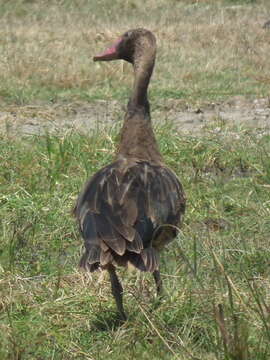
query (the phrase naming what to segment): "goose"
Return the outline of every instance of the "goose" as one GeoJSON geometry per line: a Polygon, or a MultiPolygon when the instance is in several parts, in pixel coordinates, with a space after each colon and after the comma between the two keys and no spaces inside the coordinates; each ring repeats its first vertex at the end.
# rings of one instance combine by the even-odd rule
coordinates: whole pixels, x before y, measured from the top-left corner
{"type": "Polygon", "coordinates": [[[152,273],[156,286],[157,296],[162,295],[162,282],[159,266],[159,251],[177,236],[177,229],[183,221],[186,200],[182,185],[174,172],[165,165],[154,134],[151,122],[147,90],[154,66],[156,53],[156,39],[151,31],[140,28],[125,32],[115,43],[104,52],[94,57],[93,61],[108,61],[122,59],[132,64],[134,69],[134,84],[132,93],[128,103],[120,138],[114,161],[97,172],[86,183],[77,200],[74,211],[84,243],[85,250],[80,260],[80,266],[86,270],[92,272],[98,269],[107,270],[110,278],[112,294],[115,300],[119,315],[124,322],[127,318],[123,305],[123,289],[116,272],[117,266],[127,267],[131,265],[141,271],[152,273]]]}

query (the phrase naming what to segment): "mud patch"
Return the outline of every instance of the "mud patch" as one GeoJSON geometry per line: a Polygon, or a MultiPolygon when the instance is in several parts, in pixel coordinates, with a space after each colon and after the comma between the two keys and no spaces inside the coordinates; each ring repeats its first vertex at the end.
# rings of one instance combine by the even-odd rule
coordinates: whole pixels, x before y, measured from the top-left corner
{"type": "Polygon", "coordinates": [[[110,126],[114,123],[120,121],[120,108],[116,101],[109,102],[103,101],[98,101],[92,104],[80,103],[74,103],[65,105],[35,106],[7,107],[4,111],[0,111],[0,132],[11,136],[22,135],[43,135],[47,133],[63,133],[67,131],[76,131],[84,133],[94,130],[110,126]]]}
{"type": "Polygon", "coordinates": [[[202,104],[201,106],[178,111],[172,106],[175,109],[170,109],[167,115],[167,119],[175,124],[178,129],[188,133],[199,134],[209,127],[238,126],[246,128],[265,129],[265,130],[270,129],[270,103],[268,98],[264,98],[252,100],[249,100],[239,96],[231,99],[225,102],[219,103],[210,103],[202,104]]]}
{"type": "MultiPolygon", "coordinates": [[[[101,130],[108,127],[121,124],[124,116],[125,108],[115,101],[97,101],[91,104],[83,103],[77,103],[46,106],[36,106],[8,107],[4,110],[0,111],[0,132],[12,136],[37,135],[42,135],[46,133],[64,133],[67,131],[74,131],[84,133],[90,132],[92,130],[101,130]]],[[[270,98],[264,98],[252,100],[238,96],[224,102],[216,103],[206,103],[196,107],[191,107],[182,100],[178,100],[170,99],[163,103],[162,106],[153,107],[152,114],[153,123],[159,125],[166,123],[172,123],[179,131],[195,135],[199,135],[206,129],[212,128],[217,131],[223,126],[233,126],[238,125],[244,128],[262,129],[265,133],[270,131],[270,98]]]]}

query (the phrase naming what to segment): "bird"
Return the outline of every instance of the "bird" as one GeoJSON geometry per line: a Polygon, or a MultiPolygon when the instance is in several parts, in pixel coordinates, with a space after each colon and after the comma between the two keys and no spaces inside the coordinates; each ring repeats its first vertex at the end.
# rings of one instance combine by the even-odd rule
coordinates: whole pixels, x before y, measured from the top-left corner
{"type": "Polygon", "coordinates": [[[163,291],[160,270],[159,251],[177,236],[179,226],[182,224],[185,211],[186,197],[182,186],[176,174],[165,164],[157,143],[152,126],[147,91],[155,63],[156,51],[156,39],[153,33],[147,29],[139,28],[127,31],[107,50],[93,58],[94,61],[101,61],[124,60],[132,64],[134,71],[134,85],[127,107],[122,128],[120,132],[119,141],[113,162],[96,172],[86,183],[77,200],[74,211],[84,243],[84,252],[80,260],[80,267],[91,272],[99,269],[108,271],[111,284],[111,289],[121,320],[125,321],[127,317],[123,305],[123,288],[116,271],[117,267],[121,266],[126,268],[130,265],[141,271],[152,273],[156,285],[157,297],[161,296],[163,291]]]}

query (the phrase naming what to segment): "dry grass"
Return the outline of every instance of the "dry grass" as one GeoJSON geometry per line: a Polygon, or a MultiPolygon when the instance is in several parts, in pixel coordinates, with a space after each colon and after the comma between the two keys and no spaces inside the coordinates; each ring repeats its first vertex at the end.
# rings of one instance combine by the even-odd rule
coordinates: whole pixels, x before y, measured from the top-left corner
{"type": "Polygon", "coordinates": [[[80,1],[76,3],[69,1],[61,1],[41,2],[17,0],[11,5],[9,1],[1,5],[1,35],[0,50],[3,55],[0,64],[1,83],[0,92],[2,100],[20,103],[31,103],[40,100],[64,100],[124,97],[131,78],[124,73],[132,71],[129,66],[116,65],[93,64],[91,57],[109,44],[121,33],[129,28],[142,26],[154,31],[158,39],[159,49],[155,80],[151,90],[160,98],[221,98],[237,94],[261,96],[268,92],[268,84],[263,80],[269,77],[269,61],[270,42],[269,31],[261,29],[270,12],[270,5],[267,0],[247,3],[243,1],[236,5],[231,1],[148,1],[117,1],[112,4],[105,0],[100,1],[97,5],[88,1],[80,1]]]}

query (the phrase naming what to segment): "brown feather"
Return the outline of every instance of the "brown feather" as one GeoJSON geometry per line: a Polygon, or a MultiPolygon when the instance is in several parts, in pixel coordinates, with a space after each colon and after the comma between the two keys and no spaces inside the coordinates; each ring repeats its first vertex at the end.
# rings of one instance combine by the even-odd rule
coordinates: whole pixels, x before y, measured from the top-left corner
{"type": "Polygon", "coordinates": [[[127,242],[127,250],[131,251],[129,252],[134,252],[139,254],[142,251],[143,247],[143,243],[141,238],[139,234],[136,231],[134,239],[132,242],[127,242]]]}
{"type": "Polygon", "coordinates": [[[109,250],[109,248],[102,239],[101,241],[100,239],[100,244],[101,250],[105,252],[109,250]]]}
{"type": "Polygon", "coordinates": [[[113,259],[112,255],[110,251],[104,252],[105,251],[101,251],[100,258],[100,262],[101,266],[105,266],[110,263],[111,263],[113,259]]]}
{"type": "Polygon", "coordinates": [[[150,247],[145,249],[141,252],[141,256],[145,266],[146,267],[146,271],[153,272],[159,268],[159,261],[158,254],[154,248],[150,247]]]}
{"type": "Polygon", "coordinates": [[[100,261],[100,256],[101,250],[99,246],[92,246],[89,251],[88,253],[88,257],[87,261],[89,264],[93,264],[100,261]]]}
{"type": "Polygon", "coordinates": [[[133,226],[138,216],[138,207],[136,203],[136,200],[132,198],[128,198],[123,205],[122,210],[122,216],[124,221],[127,226],[133,226]]]}
{"type": "MultiPolygon", "coordinates": [[[[128,165],[124,160],[119,160],[114,163],[104,168],[93,177],[88,183],[83,193],[79,197],[75,212],[81,225],[81,228],[85,241],[86,248],[90,249],[94,245],[99,245],[105,253],[109,249],[120,255],[124,254],[126,250],[137,253],[150,243],[154,246],[160,247],[162,237],[165,239],[164,244],[173,239],[172,231],[167,232],[168,236],[164,232],[156,239],[149,238],[147,242],[141,243],[134,227],[140,218],[146,217],[145,224],[151,224],[142,227],[147,235],[154,234],[154,229],[163,224],[168,223],[169,219],[172,224],[177,225],[179,217],[179,213],[183,212],[184,202],[185,201],[181,185],[176,177],[170,170],[163,166],[157,165],[152,165],[146,162],[133,162],[132,166],[128,165]],[[92,194],[92,189],[97,190],[93,201],[88,194],[92,194]],[[92,212],[94,207],[97,212],[92,212]]],[[[152,265],[147,263],[147,267],[153,269],[152,265]]]]}
{"type": "Polygon", "coordinates": [[[126,242],[124,238],[118,233],[115,230],[107,220],[106,217],[106,213],[104,217],[100,215],[97,219],[98,219],[97,224],[98,233],[99,237],[103,240],[108,247],[117,253],[117,254],[122,255],[125,253],[126,247],[126,242]]]}

